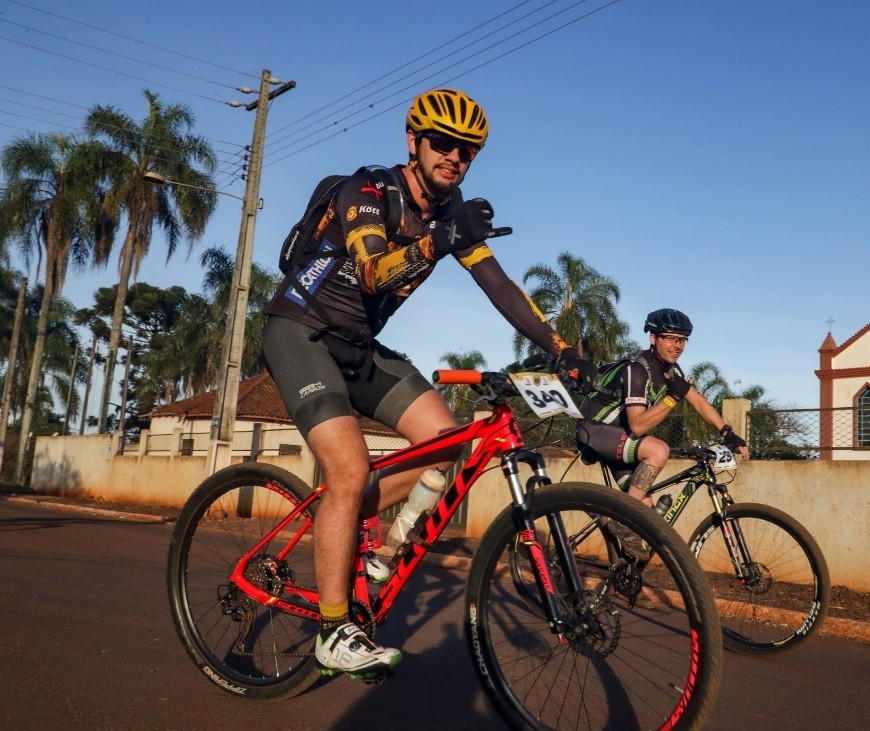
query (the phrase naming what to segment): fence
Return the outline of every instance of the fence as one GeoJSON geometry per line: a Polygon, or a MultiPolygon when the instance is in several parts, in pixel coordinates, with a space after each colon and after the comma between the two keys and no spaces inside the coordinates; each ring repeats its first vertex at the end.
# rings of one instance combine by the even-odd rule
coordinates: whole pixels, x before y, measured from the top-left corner
{"type": "Polygon", "coordinates": [[[748,413],[748,426],[751,437],[750,446],[754,457],[765,459],[830,459],[836,454],[845,459],[847,453],[870,452],[870,410],[865,407],[840,407],[821,409],[754,409],[748,413]]]}
{"type": "MultiPolygon", "coordinates": [[[[734,421],[735,428],[742,437],[747,435],[751,457],[759,459],[798,460],[865,457],[863,453],[870,455],[870,409],[857,407],[840,407],[823,409],[753,409],[747,412],[746,423],[740,426],[734,421]]],[[[682,405],[650,432],[675,449],[710,444],[721,439],[716,431],[688,406],[682,405]]],[[[536,417],[523,417],[520,421],[525,439],[530,446],[539,447],[548,445],[574,451],[576,423],[568,417],[561,415],[540,422],[536,417]]]]}

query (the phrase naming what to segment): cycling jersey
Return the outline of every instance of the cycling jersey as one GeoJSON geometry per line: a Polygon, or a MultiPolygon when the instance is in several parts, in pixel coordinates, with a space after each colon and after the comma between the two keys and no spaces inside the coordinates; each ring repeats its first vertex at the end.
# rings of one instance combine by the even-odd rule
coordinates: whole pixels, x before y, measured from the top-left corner
{"type": "Polygon", "coordinates": [[[684,375],[676,364],[667,367],[649,350],[630,357],[620,366],[605,366],[600,369],[603,374],[597,386],[597,390],[582,403],[580,410],[584,418],[578,421],[576,440],[584,458],[597,457],[607,464],[621,489],[628,490],[629,479],[637,464],[639,446],[646,435],[637,436],[631,432],[626,411],[628,407],[639,406],[647,409],[661,400],[667,393],[664,374],[684,375]]]}
{"type": "Polygon", "coordinates": [[[666,394],[665,373],[686,377],[677,364],[666,367],[649,349],[628,358],[622,367],[612,369],[606,366],[599,369],[605,374],[599,382],[597,389],[583,404],[581,410],[585,418],[598,422],[609,424],[618,424],[626,429],[630,429],[625,408],[632,406],[641,406],[646,409],[660,401],[666,394]]]}
{"type": "MultiPolygon", "coordinates": [[[[442,220],[449,209],[449,202],[436,207],[425,219],[408,189],[401,165],[392,170],[404,191],[405,204],[398,233],[391,242],[386,239],[384,193],[374,185],[365,169],[350,177],[330,204],[313,238],[314,251],[340,254],[298,264],[289,272],[265,310],[267,314],[285,317],[317,329],[336,326],[365,337],[375,336],[381,331],[389,318],[432,273],[437,262],[428,225],[433,220],[442,220]],[[302,285],[329,317],[328,323],[313,309],[290,283],[291,278],[302,285]]],[[[515,329],[547,352],[558,354],[567,346],[523,291],[505,274],[486,243],[478,243],[453,255],[515,329]]]]}

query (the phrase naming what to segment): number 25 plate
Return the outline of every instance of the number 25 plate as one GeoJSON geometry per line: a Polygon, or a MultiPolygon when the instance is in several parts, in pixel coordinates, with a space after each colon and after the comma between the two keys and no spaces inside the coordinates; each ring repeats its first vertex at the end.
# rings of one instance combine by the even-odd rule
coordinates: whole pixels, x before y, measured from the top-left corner
{"type": "Polygon", "coordinates": [[[579,418],[580,414],[566,389],[557,376],[548,374],[536,373],[519,373],[510,375],[511,380],[519,392],[535,413],[542,418],[551,416],[559,412],[563,412],[575,418],[579,418]]]}

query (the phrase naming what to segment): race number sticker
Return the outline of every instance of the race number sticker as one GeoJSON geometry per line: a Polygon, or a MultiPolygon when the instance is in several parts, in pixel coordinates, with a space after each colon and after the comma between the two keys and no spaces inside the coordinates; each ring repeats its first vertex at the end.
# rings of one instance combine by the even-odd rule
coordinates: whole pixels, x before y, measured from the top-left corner
{"type": "Polygon", "coordinates": [[[524,399],[539,417],[544,418],[562,412],[579,419],[580,414],[564,386],[557,376],[549,374],[537,373],[519,373],[510,375],[510,379],[524,399]]]}

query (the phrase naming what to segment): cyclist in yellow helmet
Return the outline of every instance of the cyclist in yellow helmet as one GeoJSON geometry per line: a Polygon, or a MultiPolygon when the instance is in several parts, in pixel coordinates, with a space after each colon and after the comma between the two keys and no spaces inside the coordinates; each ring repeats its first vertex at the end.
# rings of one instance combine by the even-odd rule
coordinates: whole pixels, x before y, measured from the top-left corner
{"type": "MultiPolygon", "coordinates": [[[[349,617],[348,580],[360,517],[370,518],[405,498],[421,473],[430,466],[446,469],[459,455],[445,452],[437,464],[381,475],[366,492],[370,457],[357,414],[381,421],[412,442],[424,441],[458,424],[434,387],[408,360],[376,339],[390,317],[431,273],[438,262],[449,255],[465,268],[499,311],[521,333],[590,383],[597,370],[558,336],[532,302],[504,272],[486,242],[511,230],[493,228],[493,207],[483,198],[463,201],[459,187],[488,136],[488,122],[481,106],[461,91],[437,88],[417,96],[407,114],[405,133],[410,162],[374,173],[363,167],[340,186],[306,248],[306,254],[292,264],[266,311],[269,316],[262,336],[265,360],[289,413],[317,459],[328,486],[318,508],[314,541],[315,569],[322,621],[314,653],[326,673],[341,672],[363,678],[383,672],[399,663],[401,652],[375,644],[349,617]],[[396,220],[389,206],[401,206],[398,231],[388,230],[387,222],[396,220]]],[[[454,322],[446,323],[435,314],[428,327],[448,346],[454,322]]],[[[372,554],[367,562],[366,572],[374,579],[386,579],[387,569],[372,554]]]]}

